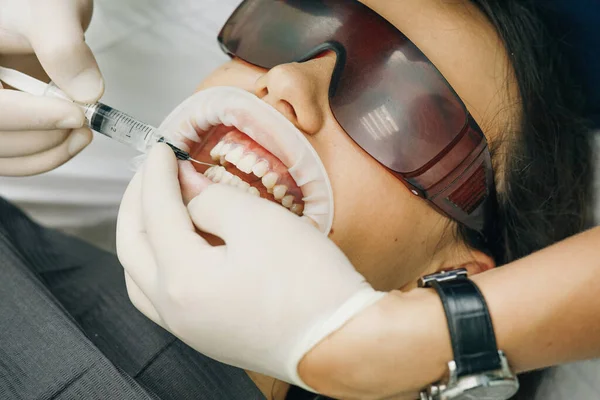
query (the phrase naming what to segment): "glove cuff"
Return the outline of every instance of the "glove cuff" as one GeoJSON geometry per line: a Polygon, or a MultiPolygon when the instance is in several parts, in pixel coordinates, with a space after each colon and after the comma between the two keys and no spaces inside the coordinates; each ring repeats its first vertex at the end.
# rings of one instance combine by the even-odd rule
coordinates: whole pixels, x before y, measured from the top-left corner
{"type": "Polygon", "coordinates": [[[288,362],[286,366],[286,371],[287,379],[282,379],[313,393],[319,393],[303,382],[298,373],[298,365],[304,356],[315,346],[324,339],[339,329],[351,319],[365,309],[378,301],[388,293],[376,291],[371,286],[365,286],[346,301],[330,316],[324,320],[320,320],[310,328],[304,336],[290,353],[288,362]]]}

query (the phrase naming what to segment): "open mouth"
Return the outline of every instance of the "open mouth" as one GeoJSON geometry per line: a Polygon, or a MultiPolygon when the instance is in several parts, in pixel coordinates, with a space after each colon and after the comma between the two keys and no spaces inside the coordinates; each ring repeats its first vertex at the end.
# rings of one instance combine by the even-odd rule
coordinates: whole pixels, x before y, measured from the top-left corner
{"type": "Polygon", "coordinates": [[[195,165],[196,171],[218,184],[227,184],[277,203],[294,213],[311,219],[323,233],[329,234],[333,219],[333,197],[330,183],[321,160],[302,132],[276,110],[250,93],[237,88],[227,87],[215,87],[197,93],[184,102],[168,116],[160,128],[171,142],[186,151],[196,160],[216,164],[213,168],[195,165]]]}

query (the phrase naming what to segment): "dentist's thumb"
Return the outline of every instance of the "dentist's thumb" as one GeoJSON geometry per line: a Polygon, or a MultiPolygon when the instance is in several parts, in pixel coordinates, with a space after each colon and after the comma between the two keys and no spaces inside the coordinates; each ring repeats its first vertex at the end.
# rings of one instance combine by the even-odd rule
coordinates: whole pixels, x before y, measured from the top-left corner
{"type": "Polygon", "coordinates": [[[82,2],[58,0],[44,0],[35,4],[30,10],[32,23],[28,36],[32,47],[45,71],[52,80],[75,101],[83,103],[94,103],[104,94],[104,81],[100,72],[95,58],[91,50],[85,42],[83,25],[87,25],[86,18],[91,14],[81,7],[82,2]]]}

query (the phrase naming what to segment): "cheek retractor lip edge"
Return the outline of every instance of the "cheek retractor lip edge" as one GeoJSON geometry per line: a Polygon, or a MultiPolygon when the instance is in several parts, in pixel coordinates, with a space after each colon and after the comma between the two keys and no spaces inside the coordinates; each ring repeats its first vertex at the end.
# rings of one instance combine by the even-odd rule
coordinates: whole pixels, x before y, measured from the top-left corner
{"type": "Polygon", "coordinates": [[[182,103],[164,120],[159,129],[164,132],[170,132],[169,137],[175,144],[180,144],[178,140],[198,134],[196,128],[206,132],[213,126],[222,125],[235,127],[282,161],[286,166],[290,174],[303,191],[305,205],[304,214],[316,223],[320,231],[327,235],[332,227],[334,212],[333,192],[330,181],[322,161],[303,133],[298,130],[292,123],[275,109],[252,94],[239,88],[222,86],[210,88],[196,93],[182,103]],[[189,122],[192,118],[195,123],[196,129],[189,122]]]}

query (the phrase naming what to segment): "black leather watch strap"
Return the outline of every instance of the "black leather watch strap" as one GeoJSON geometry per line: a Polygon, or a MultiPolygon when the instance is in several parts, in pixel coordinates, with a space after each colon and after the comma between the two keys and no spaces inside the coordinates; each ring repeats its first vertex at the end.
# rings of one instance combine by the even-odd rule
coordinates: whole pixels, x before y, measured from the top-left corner
{"type": "Polygon", "coordinates": [[[465,276],[461,276],[455,279],[440,282],[433,280],[427,283],[437,291],[441,299],[447,318],[452,344],[458,377],[480,373],[484,371],[498,370],[502,367],[499,355],[494,331],[488,309],[484,298],[476,284],[465,276]]]}

